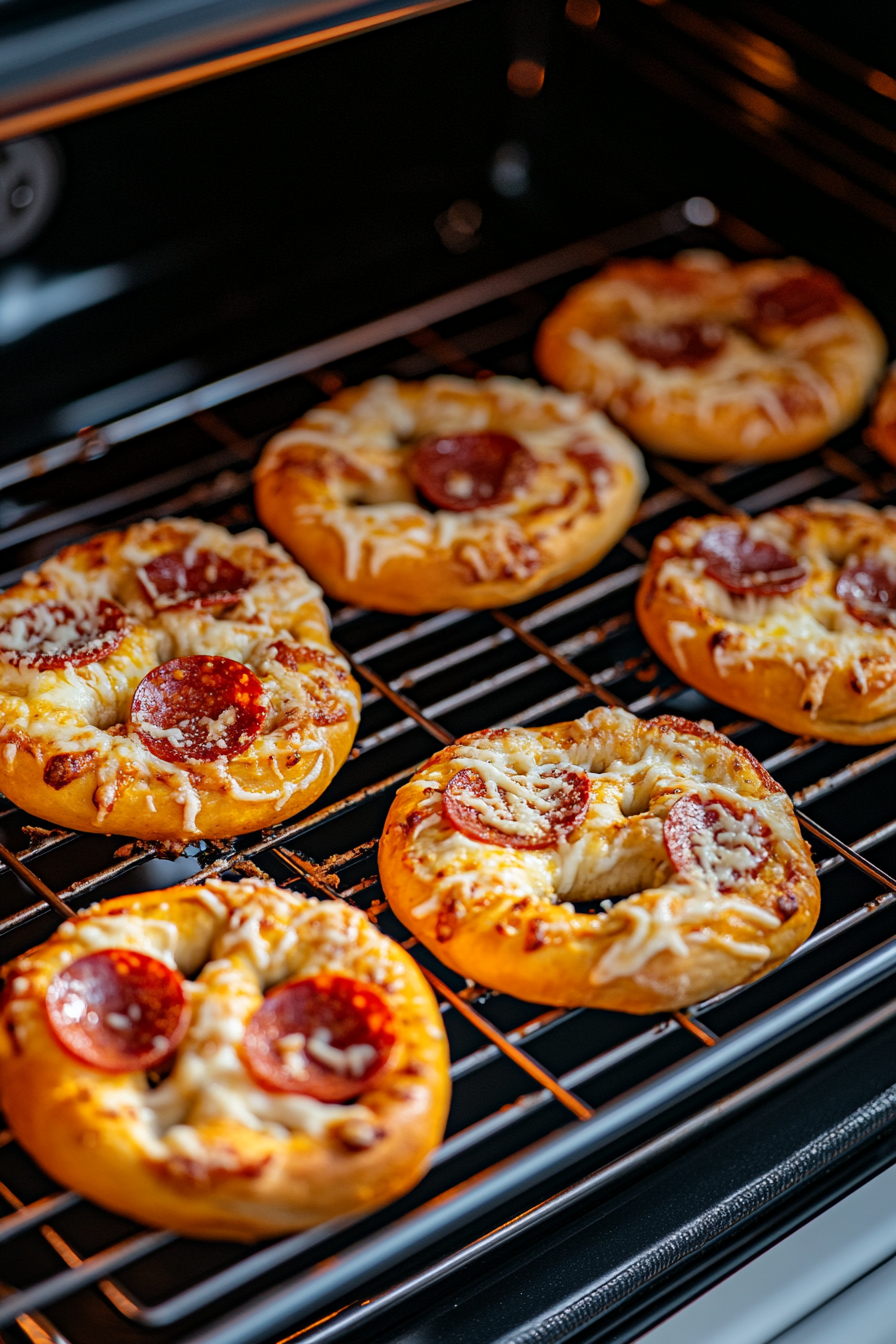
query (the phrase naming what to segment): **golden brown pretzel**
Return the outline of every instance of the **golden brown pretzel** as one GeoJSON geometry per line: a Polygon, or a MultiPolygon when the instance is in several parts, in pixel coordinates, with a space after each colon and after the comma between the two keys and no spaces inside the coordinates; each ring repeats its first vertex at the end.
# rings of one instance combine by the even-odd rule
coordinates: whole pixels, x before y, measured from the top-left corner
{"type": "Polygon", "coordinates": [[[349,752],[359,719],[359,689],[330,642],[328,620],[318,590],[284,552],[256,529],[234,536],[219,527],[187,518],[144,523],[68,547],[0,597],[0,787],[10,800],[38,816],[67,827],[173,842],[241,833],[283,820],[321,795],[349,752]]]}
{"type": "Polygon", "coordinates": [[[645,722],[620,709],[596,709],[579,720],[538,729],[496,729],[470,735],[436,754],[396,795],[380,845],[380,868],[385,894],[400,920],[450,968],[485,985],[540,1003],[608,1008],[640,1014],[677,1009],[768,973],[808,937],[818,916],[820,885],[787,796],[746,750],[700,725],[668,716],[645,722]],[[575,902],[602,903],[595,913],[576,913],[575,902]]]}
{"type": "Polygon", "coordinates": [[[574,288],[541,325],[535,358],[543,374],[561,388],[588,393],[639,441],[660,452],[698,460],[759,460],[791,457],[815,447],[855,420],[879,377],[887,347],[875,318],[832,277],[799,259],[754,261],[734,266],[718,252],[682,253],[671,262],[643,259],[615,261],[593,278],[574,288]]]}
{"type": "Polygon", "coordinates": [[[896,739],[896,510],[877,510],[855,502],[818,500],[759,516],[742,525],[720,516],[682,519],[656,538],[635,606],[649,644],[680,677],[710,697],[790,732],[860,744],[896,739]]]}
{"type": "Polygon", "coordinates": [[[356,910],[337,900],[320,902],[253,880],[231,883],[213,880],[200,887],[183,886],[105,901],[66,921],[49,940],[5,968],[6,988],[0,1011],[0,1101],[18,1140],[54,1179],[120,1214],[194,1236],[247,1240],[281,1234],[390,1201],[417,1183],[443,1130],[449,1093],[446,1043],[436,1000],[412,959],[356,910]]]}
{"type": "Polygon", "coordinates": [[[440,375],[419,383],[400,383],[386,376],[345,391],[310,412],[270,442],[255,473],[258,516],[334,598],[362,606],[411,614],[454,607],[476,608],[515,602],[583,573],[605,554],[628,527],[646,482],[640,453],[623,435],[581,399],[515,379],[492,377],[478,382],[440,375]],[[418,502],[414,485],[436,509],[431,513],[418,502]]]}

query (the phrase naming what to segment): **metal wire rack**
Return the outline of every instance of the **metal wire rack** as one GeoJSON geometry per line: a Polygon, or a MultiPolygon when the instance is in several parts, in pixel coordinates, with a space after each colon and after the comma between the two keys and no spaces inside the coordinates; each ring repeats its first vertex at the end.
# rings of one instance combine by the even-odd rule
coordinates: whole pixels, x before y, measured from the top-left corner
{"type": "MultiPolygon", "coordinates": [[[[896,479],[853,430],[819,452],[789,464],[692,470],[652,460],[650,489],[628,534],[590,575],[509,611],[448,611],[415,621],[345,607],[334,612],[334,632],[365,688],[361,728],[352,757],[312,813],[257,835],[168,855],[151,846],[52,829],[8,806],[0,812],[0,955],[4,960],[45,937],[59,916],[93,899],[215,873],[264,873],[282,884],[353,902],[415,955],[439,997],[452,1049],[454,1096],[447,1136],[421,1186],[397,1205],[362,1219],[345,1219],[256,1248],[184,1242],[169,1232],[137,1228],[56,1187],[33,1166],[9,1132],[0,1134],[0,1239],[4,1244],[0,1329],[14,1322],[34,1342],[169,1340],[241,1344],[292,1329],[316,1344],[368,1325],[382,1312],[650,1163],[896,1015],[885,981],[896,972],[896,881],[885,869],[896,860],[896,824],[888,798],[896,767],[896,743],[872,751],[788,736],[757,721],[740,719],[676,681],[645,647],[631,609],[651,536],[686,512],[753,513],[820,493],[881,503],[893,497],[896,479]],[[824,915],[814,936],[773,975],[669,1017],[650,1018],[533,1006],[464,982],[414,943],[383,901],[376,873],[376,842],[395,789],[437,745],[493,724],[536,724],[579,715],[598,703],[649,716],[660,708],[708,719],[756,754],[793,794],[801,823],[817,851],[824,915]],[[376,1277],[378,1290],[359,1304],[359,1289],[376,1277]],[[725,1080],[737,1069],[739,1087],[724,1097],[725,1080]]],[[[0,471],[0,483],[21,487],[22,521],[0,541],[10,581],[41,556],[101,525],[190,509],[236,528],[252,522],[248,466],[268,435],[325,393],[380,370],[415,377],[440,369],[531,374],[531,333],[573,277],[616,251],[716,242],[736,255],[745,235],[767,250],[775,245],[699,198],[128,418],[0,471]],[[49,502],[34,492],[40,472],[55,471],[49,502]],[[138,438],[141,452],[115,455],[115,445],[138,438]],[[138,475],[148,457],[164,470],[138,475]]]]}

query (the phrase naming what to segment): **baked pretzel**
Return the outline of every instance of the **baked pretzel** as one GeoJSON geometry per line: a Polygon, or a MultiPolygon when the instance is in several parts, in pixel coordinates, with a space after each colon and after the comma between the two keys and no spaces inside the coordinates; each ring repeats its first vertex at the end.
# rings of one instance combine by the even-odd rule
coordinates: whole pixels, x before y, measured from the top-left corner
{"type": "Polygon", "coordinates": [[[363,913],[337,900],[318,901],[260,881],[210,882],[107,900],[64,922],[51,938],[5,968],[6,989],[0,1010],[0,1101],[19,1142],[54,1179],[121,1215],[193,1236],[247,1240],[289,1232],[388,1202],[417,1183],[444,1128],[449,1092],[446,1042],[435,998],[409,954],[374,928],[363,913]]]}
{"type": "Polygon", "coordinates": [[[881,389],[874,408],[871,425],[865,430],[864,436],[866,441],[880,452],[891,464],[896,465],[896,365],[892,365],[881,389]]]}
{"type": "Polygon", "coordinates": [[[331,401],[314,409],[268,444],[256,472],[256,505],[261,519],[333,597],[353,604],[409,614],[455,607],[479,608],[518,601],[584,572],[606,553],[627,528],[646,482],[640,454],[624,435],[580,399],[511,378],[493,377],[478,382],[440,375],[419,383],[400,383],[386,376],[341,392],[331,401]]]}
{"type": "Polygon", "coordinates": [[[233,536],[220,527],[187,518],[144,523],[68,547],[0,597],[0,789],[22,809],[65,827],[167,841],[228,836],[267,826],[299,811],[322,793],[349,752],[359,719],[359,689],[330,642],[327,616],[317,589],[285,553],[256,530],[233,536]]]}
{"type": "Polygon", "coordinates": [[[808,451],[844,428],[859,415],[880,374],[887,350],[884,336],[873,316],[830,275],[797,258],[733,264],[716,252],[684,252],[669,262],[647,259],[617,261],[571,291],[541,325],[535,359],[544,375],[561,388],[588,393],[639,441],[660,452],[697,460],[786,458],[808,451]]]}
{"type": "Polygon", "coordinates": [[[636,600],[637,617],[651,646],[677,674],[708,696],[792,733],[860,744],[896,739],[896,509],[875,510],[854,502],[815,500],[804,506],[789,506],[741,524],[720,516],[682,519],[657,537],[636,600]]]}
{"type": "Polygon", "coordinates": [[[644,722],[624,710],[600,708],[575,721],[537,729],[495,729],[470,735],[436,754],[397,792],[379,849],[384,890],[395,913],[411,932],[457,973],[527,1001],[564,1006],[589,1006],[636,1013],[676,1010],[763,975],[783,961],[812,932],[819,910],[819,882],[786,794],[747,751],[707,728],[670,715],[644,722]],[[576,902],[600,903],[595,913],[577,913],[576,902]]]}

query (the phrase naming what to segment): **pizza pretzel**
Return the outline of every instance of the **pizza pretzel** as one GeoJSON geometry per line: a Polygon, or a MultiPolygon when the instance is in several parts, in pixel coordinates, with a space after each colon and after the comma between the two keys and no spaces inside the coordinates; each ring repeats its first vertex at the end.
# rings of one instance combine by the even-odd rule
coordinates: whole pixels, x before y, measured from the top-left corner
{"type": "Polygon", "coordinates": [[[720,516],[681,519],[655,539],[635,603],[639,622],[651,647],[678,676],[710,698],[792,733],[859,745],[896,739],[896,510],[840,500],[812,500],[806,505],[788,506],[739,524],[720,516]]]}
{"type": "Polygon", "coordinates": [[[401,923],[447,965],[464,977],[535,1003],[647,1013],[680,1009],[768,973],[808,937],[819,914],[819,883],[789,799],[747,750],[705,727],[668,715],[644,722],[622,709],[600,708],[575,721],[538,729],[494,729],[469,735],[436,754],[397,792],[379,848],[383,890],[401,923]],[[575,902],[600,903],[595,911],[578,913],[575,902]]]}
{"type": "Polygon", "coordinates": [[[124,1216],[193,1236],[252,1241],[373,1208],[402,1194],[419,1180],[444,1128],[450,1088],[446,1042],[435,997],[410,956],[343,901],[308,898],[251,878],[235,883],[212,879],[202,886],[182,886],[104,901],[64,922],[48,940],[7,966],[0,1008],[0,1101],[19,1142],[54,1179],[124,1216]]]}
{"type": "Polygon", "coordinates": [[[886,353],[886,341],[875,318],[829,274],[798,258],[731,263],[721,253],[699,250],[680,254],[669,262],[645,258],[614,260],[591,279],[573,288],[542,324],[536,344],[536,362],[543,375],[563,389],[585,393],[640,442],[658,452],[695,460],[774,460],[801,454],[824,442],[858,418],[881,373],[886,353]]]}
{"type": "Polygon", "coordinates": [[[67,547],[0,597],[0,788],[14,804],[59,826],[173,842],[231,836],[282,821],[321,795],[349,752],[359,719],[359,689],[330,641],[328,619],[318,590],[285,553],[256,529],[234,536],[215,525],[187,518],[140,524],[67,547]]]}
{"type": "Polygon", "coordinates": [[[258,516],[334,598],[364,607],[412,614],[455,607],[478,608],[516,602],[579,575],[598,561],[624,533],[637,507],[646,480],[640,454],[625,436],[582,400],[514,378],[492,377],[475,381],[440,375],[416,384],[382,377],[343,392],[309,412],[268,444],[255,474],[258,516]]]}

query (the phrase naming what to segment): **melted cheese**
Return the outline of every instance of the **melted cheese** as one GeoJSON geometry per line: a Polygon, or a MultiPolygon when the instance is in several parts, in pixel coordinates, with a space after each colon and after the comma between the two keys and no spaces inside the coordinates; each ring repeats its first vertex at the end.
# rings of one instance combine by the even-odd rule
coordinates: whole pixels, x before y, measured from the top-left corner
{"type": "Polygon", "coordinates": [[[719,803],[710,803],[705,810],[712,814],[711,827],[698,829],[691,833],[690,842],[698,864],[709,885],[717,888],[736,885],[760,866],[766,854],[765,830],[755,813],[749,810],[737,817],[719,803]]]}
{"type": "Polygon", "coordinates": [[[568,786],[564,778],[553,772],[557,767],[553,763],[537,764],[526,758],[508,761],[506,753],[485,746],[467,755],[461,754],[452,761],[458,771],[471,770],[482,780],[486,791],[484,797],[469,786],[457,788],[453,795],[461,805],[478,813],[485,824],[505,834],[530,837],[544,837],[552,831],[550,815],[568,793],[568,786]]]}

